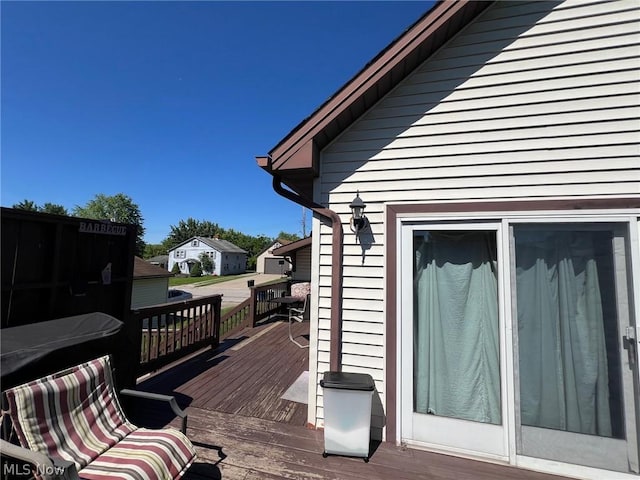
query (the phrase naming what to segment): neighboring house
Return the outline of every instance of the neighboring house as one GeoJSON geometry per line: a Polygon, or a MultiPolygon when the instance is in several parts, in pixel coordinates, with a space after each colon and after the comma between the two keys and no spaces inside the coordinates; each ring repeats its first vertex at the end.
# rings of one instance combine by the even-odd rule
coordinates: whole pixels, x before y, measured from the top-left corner
{"type": "Polygon", "coordinates": [[[139,257],[135,257],[134,262],[133,283],[131,301],[131,309],[141,308],[147,306],[165,303],[168,301],[168,296],[169,279],[172,275],[170,272],[139,257]]]}
{"type": "Polygon", "coordinates": [[[168,255],[158,255],[147,259],[148,262],[154,265],[156,265],[167,270],[168,270],[167,266],[169,257],[168,255]]]}
{"type": "Polygon", "coordinates": [[[276,256],[273,254],[273,250],[288,244],[292,242],[288,240],[282,239],[277,239],[274,243],[264,250],[257,256],[256,263],[256,273],[275,274],[283,275],[292,268],[288,262],[281,263],[284,259],[280,256],[276,256]]]}
{"type": "Polygon", "coordinates": [[[189,274],[194,264],[200,261],[200,255],[204,253],[209,256],[213,263],[213,271],[202,273],[217,275],[228,275],[245,273],[247,264],[247,252],[239,247],[225,240],[195,236],[169,250],[168,270],[171,271],[177,262],[182,274],[189,274]]]}
{"type": "Polygon", "coordinates": [[[289,266],[292,281],[298,281],[309,282],[311,279],[311,249],[312,237],[310,236],[287,244],[273,250],[273,255],[277,255],[280,259],[285,258],[289,266]]]}
{"type": "Polygon", "coordinates": [[[639,430],[638,322],[640,318],[640,185],[639,76],[640,10],[639,2],[561,1],[439,2],[257,163],[279,180],[273,186],[278,193],[314,211],[312,248],[309,423],[323,427],[323,393],[318,381],[327,369],[370,373],[375,380],[374,425],[389,442],[584,478],[638,478],[639,430]],[[357,236],[350,230],[350,204],[359,191],[369,223],[357,236]]]}

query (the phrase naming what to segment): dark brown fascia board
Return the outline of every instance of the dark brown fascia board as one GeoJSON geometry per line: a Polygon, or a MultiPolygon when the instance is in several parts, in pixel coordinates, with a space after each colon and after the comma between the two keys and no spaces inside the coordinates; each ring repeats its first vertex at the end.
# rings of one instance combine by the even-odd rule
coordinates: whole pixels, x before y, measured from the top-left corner
{"type": "Polygon", "coordinates": [[[285,165],[281,165],[282,169],[274,168],[272,157],[266,156],[256,157],[258,165],[270,174],[277,172],[282,178],[282,182],[298,194],[306,198],[312,198],[312,179],[316,177],[318,173],[319,159],[320,155],[315,141],[311,139],[296,151],[288,160],[285,165]]]}
{"type": "MultiPolygon", "coordinates": [[[[396,67],[412,53],[417,51],[442,29],[447,30],[447,35],[442,35],[445,42],[459,31],[492,2],[467,0],[441,1],[436,5],[378,56],[333,96],[293,130],[270,152],[265,162],[257,161],[261,167],[270,172],[275,171],[282,173],[283,181],[292,187],[287,181],[288,171],[292,170],[312,176],[317,172],[317,147],[314,143],[315,137],[342,113],[364,96],[367,92],[376,87],[377,82],[396,67]],[[459,21],[454,23],[455,31],[450,30],[450,22],[455,19],[459,21]],[[467,14],[467,10],[473,11],[472,15],[467,14]]],[[[419,62],[424,61],[434,50],[429,49],[429,54],[419,62]]]]}

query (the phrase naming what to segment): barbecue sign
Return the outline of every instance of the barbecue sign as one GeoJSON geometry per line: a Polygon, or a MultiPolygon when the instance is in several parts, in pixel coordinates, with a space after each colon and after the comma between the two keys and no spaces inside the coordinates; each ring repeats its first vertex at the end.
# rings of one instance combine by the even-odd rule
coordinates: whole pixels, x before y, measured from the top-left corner
{"type": "Polygon", "coordinates": [[[118,225],[107,222],[81,222],[79,228],[79,232],[84,233],[125,236],[127,233],[127,227],[122,225],[118,225]]]}

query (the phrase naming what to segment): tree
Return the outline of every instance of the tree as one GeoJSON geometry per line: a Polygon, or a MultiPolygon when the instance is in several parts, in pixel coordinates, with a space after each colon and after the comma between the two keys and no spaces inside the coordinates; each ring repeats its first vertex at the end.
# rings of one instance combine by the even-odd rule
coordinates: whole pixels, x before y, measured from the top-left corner
{"type": "Polygon", "coordinates": [[[25,199],[19,203],[13,205],[12,208],[16,209],[20,209],[30,211],[38,211],[38,207],[36,203],[30,200],[25,199]]]}
{"type": "Polygon", "coordinates": [[[193,277],[198,277],[202,276],[202,268],[200,262],[196,261],[193,265],[190,270],[190,276],[193,277]]]}
{"type": "Polygon", "coordinates": [[[199,256],[199,258],[203,273],[207,273],[212,274],[214,270],[215,266],[213,261],[212,260],[206,252],[202,252],[199,256]]]}
{"type": "Polygon", "coordinates": [[[178,263],[176,261],[173,266],[171,270],[171,273],[175,275],[180,274],[181,272],[180,268],[178,263]]]}
{"type": "Polygon", "coordinates": [[[145,230],[143,224],[143,219],[138,205],[127,195],[120,193],[112,196],[108,196],[103,194],[98,194],[84,206],[75,206],[73,213],[75,216],[100,220],[110,220],[116,222],[137,225],[136,249],[135,254],[143,257],[145,244],[143,238],[145,230]]]}
{"type": "Polygon", "coordinates": [[[277,235],[276,240],[279,239],[288,240],[293,242],[294,241],[300,240],[300,236],[294,233],[289,233],[282,231],[277,235]]]}
{"type": "Polygon", "coordinates": [[[177,226],[170,225],[170,232],[168,236],[163,242],[163,244],[168,250],[185,241],[195,236],[210,237],[219,237],[223,230],[216,224],[209,221],[199,221],[190,217],[185,221],[181,219],[177,226]]]}
{"type": "Polygon", "coordinates": [[[224,231],[219,237],[230,242],[248,252],[247,259],[247,267],[250,271],[255,268],[257,257],[266,248],[273,243],[273,240],[263,235],[258,236],[256,237],[247,235],[232,229],[224,231]]]}
{"type": "MultiPolygon", "coordinates": [[[[214,237],[226,240],[241,248],[247,252],[247,268],[251,270],[255,267],[258,255],[274,242],[274,239],[262,235],[256,236],[251,236],[235,230],[221,228],[218,224],[205,220],[199,221],[190,217],[186,221],[181,219],[177,226],[170,226],[171,231],[168,237],[163,240],[162,245],[167,251],[195,236],[208,237],[214,237]]],[[[299,235],[281,232],[278,238],[294,241],[299,239],[299,235]]],[[[208,271],[208,270],[203,264],[203,270],[208,271]]]]}
{"type": "Polygon", "coordinates": [[[147,259],[161,255],[167,255],[168,250],[161,244],[145,244],[144,253],[143,259],[147,259]]]}
{"type": "Polygon", "coordinates": [[[25,199],[19,203],[13,205],[12,208],[45,213],[51,214],[64,215],[68,216],[70,214],[65,207],[61,205],[48,202],[46,202],[43,206],[39,206],[33,201],[25,199]]]}
{"type": "Polygon", "coordinates": [[[65,207],[61,205],[52,203],[46,202],[43,206],[39,208],[39,211],[46,213],[60,215],[64,215],[68,217],[69,213],[65,207]]]}

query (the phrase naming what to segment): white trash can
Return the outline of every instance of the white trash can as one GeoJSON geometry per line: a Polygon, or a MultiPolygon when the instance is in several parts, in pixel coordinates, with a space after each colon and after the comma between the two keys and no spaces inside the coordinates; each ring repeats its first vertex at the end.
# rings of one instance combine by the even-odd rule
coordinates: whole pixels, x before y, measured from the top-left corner
{"type": "Polygon", "coordinates": [[[367,463],[369,459],[372,399],[375,385],[371,376],[367,374],[338,372],[325,372],[320,384],[323,388],[324,408],[324,449],[323,455],[326,459],[328,454],[363,457],[367,463]]]}

